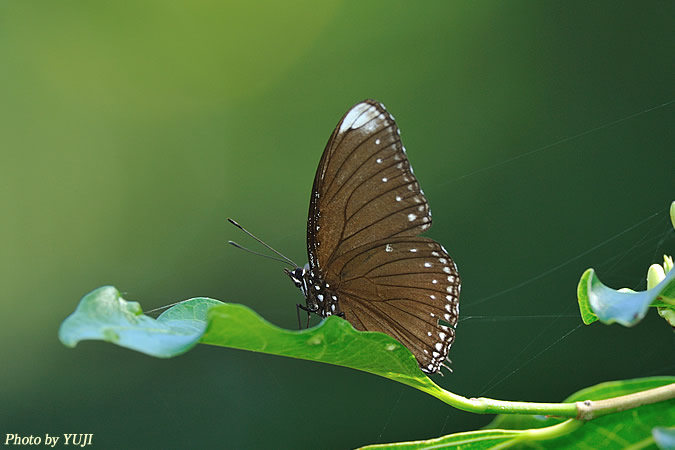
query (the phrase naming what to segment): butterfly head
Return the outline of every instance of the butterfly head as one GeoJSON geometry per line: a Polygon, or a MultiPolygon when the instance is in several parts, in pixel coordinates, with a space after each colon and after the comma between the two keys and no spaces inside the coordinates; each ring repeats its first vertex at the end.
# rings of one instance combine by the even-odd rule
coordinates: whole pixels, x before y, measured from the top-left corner
{"type": "Polygon", "coordinates": [[[303,269],[298,267],[292,270],[285,268],[284,267],[284,272],[290,277],[295,286],[302,289],[303,283],[303,269]]]}
{"type": "Polygon", "coordinates": [[[307,297],[307,274],[309,270],[309,266],[307,263],[304,268],[298,267],[292,270],[288,269],[284,269],[284,271],[291,279],[295,286],[299,288],[306,299],[307,297]]]}
{"type": "Polygon", "coordinates": [[[285,273],[290,277],[293,282],[301,291],[306,301],[306,307],[300,308],[310,313],[314,313],[324,318],[333,315],[337,315],[344,318],[345,317],[339,306],[337,291],[324,281],[321,275],[310,269],[309,263],[303,268],[298,267],[293,270],[285,269],[285,273]]]}

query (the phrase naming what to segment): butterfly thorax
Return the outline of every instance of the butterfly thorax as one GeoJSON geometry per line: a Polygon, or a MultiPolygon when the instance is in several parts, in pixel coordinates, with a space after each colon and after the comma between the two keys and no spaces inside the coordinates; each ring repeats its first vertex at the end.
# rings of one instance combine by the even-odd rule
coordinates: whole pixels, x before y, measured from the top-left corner
{"type": "Polygon", "coordinates": [[[292,271],[288,270],[286,272],[294,283],[301,291],[306,301],[306,310],[311,313],[314,313],[323,317],[334,315],[342,315],[338,303],[338,297],[336,291],[324,280],[322,275],[311,269],[308,264],[303,268],[298,267],[292,271]]]}

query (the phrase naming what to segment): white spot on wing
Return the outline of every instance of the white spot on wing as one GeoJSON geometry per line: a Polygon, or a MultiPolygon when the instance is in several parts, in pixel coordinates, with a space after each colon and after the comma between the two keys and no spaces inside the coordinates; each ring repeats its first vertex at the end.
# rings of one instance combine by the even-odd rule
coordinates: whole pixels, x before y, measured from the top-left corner
{"type": "MultiPolygon", "coordinates": [[[[371,120],[366,124],[365,128],[366,132],[370,133],[374,131],[376,129],[378,121],[376,120],[371,120]]],[[[382,117],[380,116],[379,116],[378,119],[382,117]]]]}
{"type": "Polygon", "coordinates": [[[382,179],[383,180],[381,181],[386,183],[388,180],[388,178],[387,177],[383,177],[382,179]]]}
{"type": "Polygon", "coordinates": [[[409,215],[408,213],[408,219],[409,221],[413,221],[418,217],[414,214],[410,213],[409,215]]]}
{"type": "Polygon", "coordinates": [[[390,244],[386,244],[385,249],[386,252],[392,252],[393,250],[392,246],[390,244]]]}
{"type": "Polygon", "coordinates": [[[402,199],[402,197],[398,195],[395,197],[395,198],[397,202],[400,202],[402,199]]]}
{"type": "Polygon", "coordinates": [[[382,142],[381,141],[379,138],[375,140],[375,144],[378,145],[382,142]]]}

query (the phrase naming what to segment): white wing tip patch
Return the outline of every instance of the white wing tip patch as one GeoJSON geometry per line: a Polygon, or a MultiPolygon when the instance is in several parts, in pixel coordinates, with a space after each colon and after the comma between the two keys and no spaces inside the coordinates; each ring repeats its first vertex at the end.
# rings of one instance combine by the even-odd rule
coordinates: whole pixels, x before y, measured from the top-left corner
{"type": "Polygon", "coordinates": [[[347,113],[342,122],[339,129],[339,133],[343,133],[350,129],[357,129],[374,119],[382,115],[381,114],[377,107],[368,103],[364,102],[356,105],[347,113]]]}

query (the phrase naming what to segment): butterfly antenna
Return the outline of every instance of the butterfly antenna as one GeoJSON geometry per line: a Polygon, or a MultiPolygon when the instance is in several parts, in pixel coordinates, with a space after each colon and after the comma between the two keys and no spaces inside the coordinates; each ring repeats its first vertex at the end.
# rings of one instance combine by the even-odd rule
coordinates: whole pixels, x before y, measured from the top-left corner
{"type": "Polygon", "coordinates": [[[237,248],[258,256],[264,257],[275,261],[281,262],[285,264],[292,264],[292,262],[279,258],[251,250],[235,242],[230,240],[228,243],[233,246],[237,248]]]}
{"type": "Polygon", "coordinates": [[[280,257],[278,258],[268,255],[263,254],[249,249],[242,246],[232,241],[228,241],[228,243],[238,248],[249,252],[256,255],[261,256],[274,260],[290,264],[294,267],[300,267],[287,257],[273,248],[257,237],[251,233],[238,223],[229,217],[227,220],[232,224],[238,228],[268,249],[280,257]]]}

